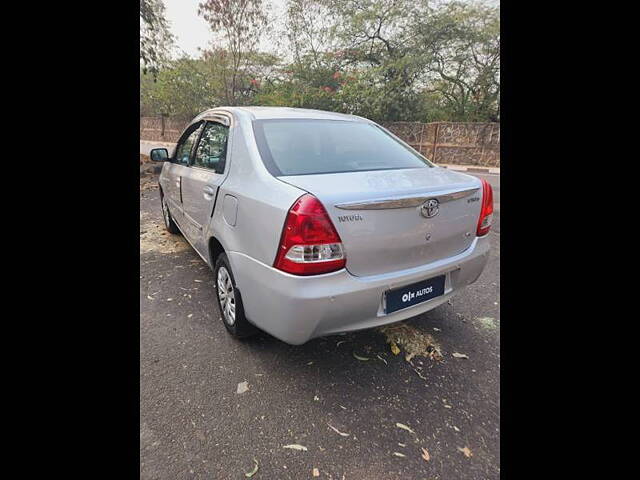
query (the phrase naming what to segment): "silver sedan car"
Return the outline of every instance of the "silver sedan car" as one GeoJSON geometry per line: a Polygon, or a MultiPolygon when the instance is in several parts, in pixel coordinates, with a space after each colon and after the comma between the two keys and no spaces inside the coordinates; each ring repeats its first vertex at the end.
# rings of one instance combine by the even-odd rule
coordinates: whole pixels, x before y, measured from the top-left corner
{"type": "Polygon", "coordinates": [[[436,166],[386,129],[362,117],[312,110],[275,107],[219,107],[200,114],[187,126],[171,155],[166,149],[152,149],[151,160],[164,162],[159,181],[163,215],[168,232],[183,235],[215,273],[217,295],[223,323],[232,336],[246,337],[258,328],[290,344],[302,344],[315,337],[375,327],[413,317],[441,305],[479,277],[487,261],[493,205],[492,187],[485,181],[436,166]]]}

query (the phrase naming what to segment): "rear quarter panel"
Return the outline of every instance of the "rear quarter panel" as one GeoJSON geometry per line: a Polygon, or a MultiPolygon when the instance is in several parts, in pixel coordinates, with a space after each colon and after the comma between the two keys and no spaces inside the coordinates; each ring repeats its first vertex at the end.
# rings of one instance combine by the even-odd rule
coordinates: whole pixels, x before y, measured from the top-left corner
{"type": "MultiPolygon", "coordinates": [[[[275,258],[286,216],[291,205],[305,192],[298,188],[284,183],[271,176],[264,166],[256,148],[251,121],[248,114],[234,112],[234,140],[231,147],[229,173],[219,192],[209,230],[210,234],[218,239],[227,252],[236,252],[241,253],[267,265],[272,265],[275,258]],[[229,211],[226,216],[223,207],[226,194],[237,198],[237,208],[234,227],[228,223],[229,211]]],[[[240,273],[234,271],[238,287],[242,290],[240,273]]]]}

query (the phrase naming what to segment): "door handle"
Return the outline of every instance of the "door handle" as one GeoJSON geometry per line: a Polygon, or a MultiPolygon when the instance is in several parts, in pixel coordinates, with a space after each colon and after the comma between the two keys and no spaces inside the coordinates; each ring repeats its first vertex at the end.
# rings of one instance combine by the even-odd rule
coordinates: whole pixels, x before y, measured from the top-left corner
{"type": "Polygon", "coordinates": [[[213,196],[215,193],[215,191],[213,187],[206,185],[203,189],[204,194],[206,195],[213,196]]]}

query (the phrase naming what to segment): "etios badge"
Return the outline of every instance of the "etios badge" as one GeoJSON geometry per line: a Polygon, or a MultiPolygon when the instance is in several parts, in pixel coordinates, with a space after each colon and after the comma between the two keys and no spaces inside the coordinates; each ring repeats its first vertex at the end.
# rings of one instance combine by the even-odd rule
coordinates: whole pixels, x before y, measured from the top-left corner
{"type": "Polygon", "coordinates": [[[429,199],[421,206],[420,211],[421,215],[426,218],[431,218],[436,216],[439,212],[439,201],[436,199],[429,199]]]}

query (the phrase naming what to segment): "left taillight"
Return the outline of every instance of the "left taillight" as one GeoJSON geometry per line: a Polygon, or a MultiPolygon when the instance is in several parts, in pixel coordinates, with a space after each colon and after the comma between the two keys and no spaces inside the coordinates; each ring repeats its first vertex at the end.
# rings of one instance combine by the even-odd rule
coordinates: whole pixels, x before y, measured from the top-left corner
{"type": "Polygon", "coordinates": [[[340,237],[322,203],[313,195],[305,194],[296,201],[287,214],[276,257],[274,267],[285,272],[297,275],[313,275],[332,272],[344,268],[346,264],[346,259],[340,237]]]}
{"type": "Polygon", "coordinates": [[[482,205],[477,227],[477,236],[483,236],[487,234],[491,228],[493,213],[493,194],[491,185],[486,180],[482,179],[482,205]]]}

